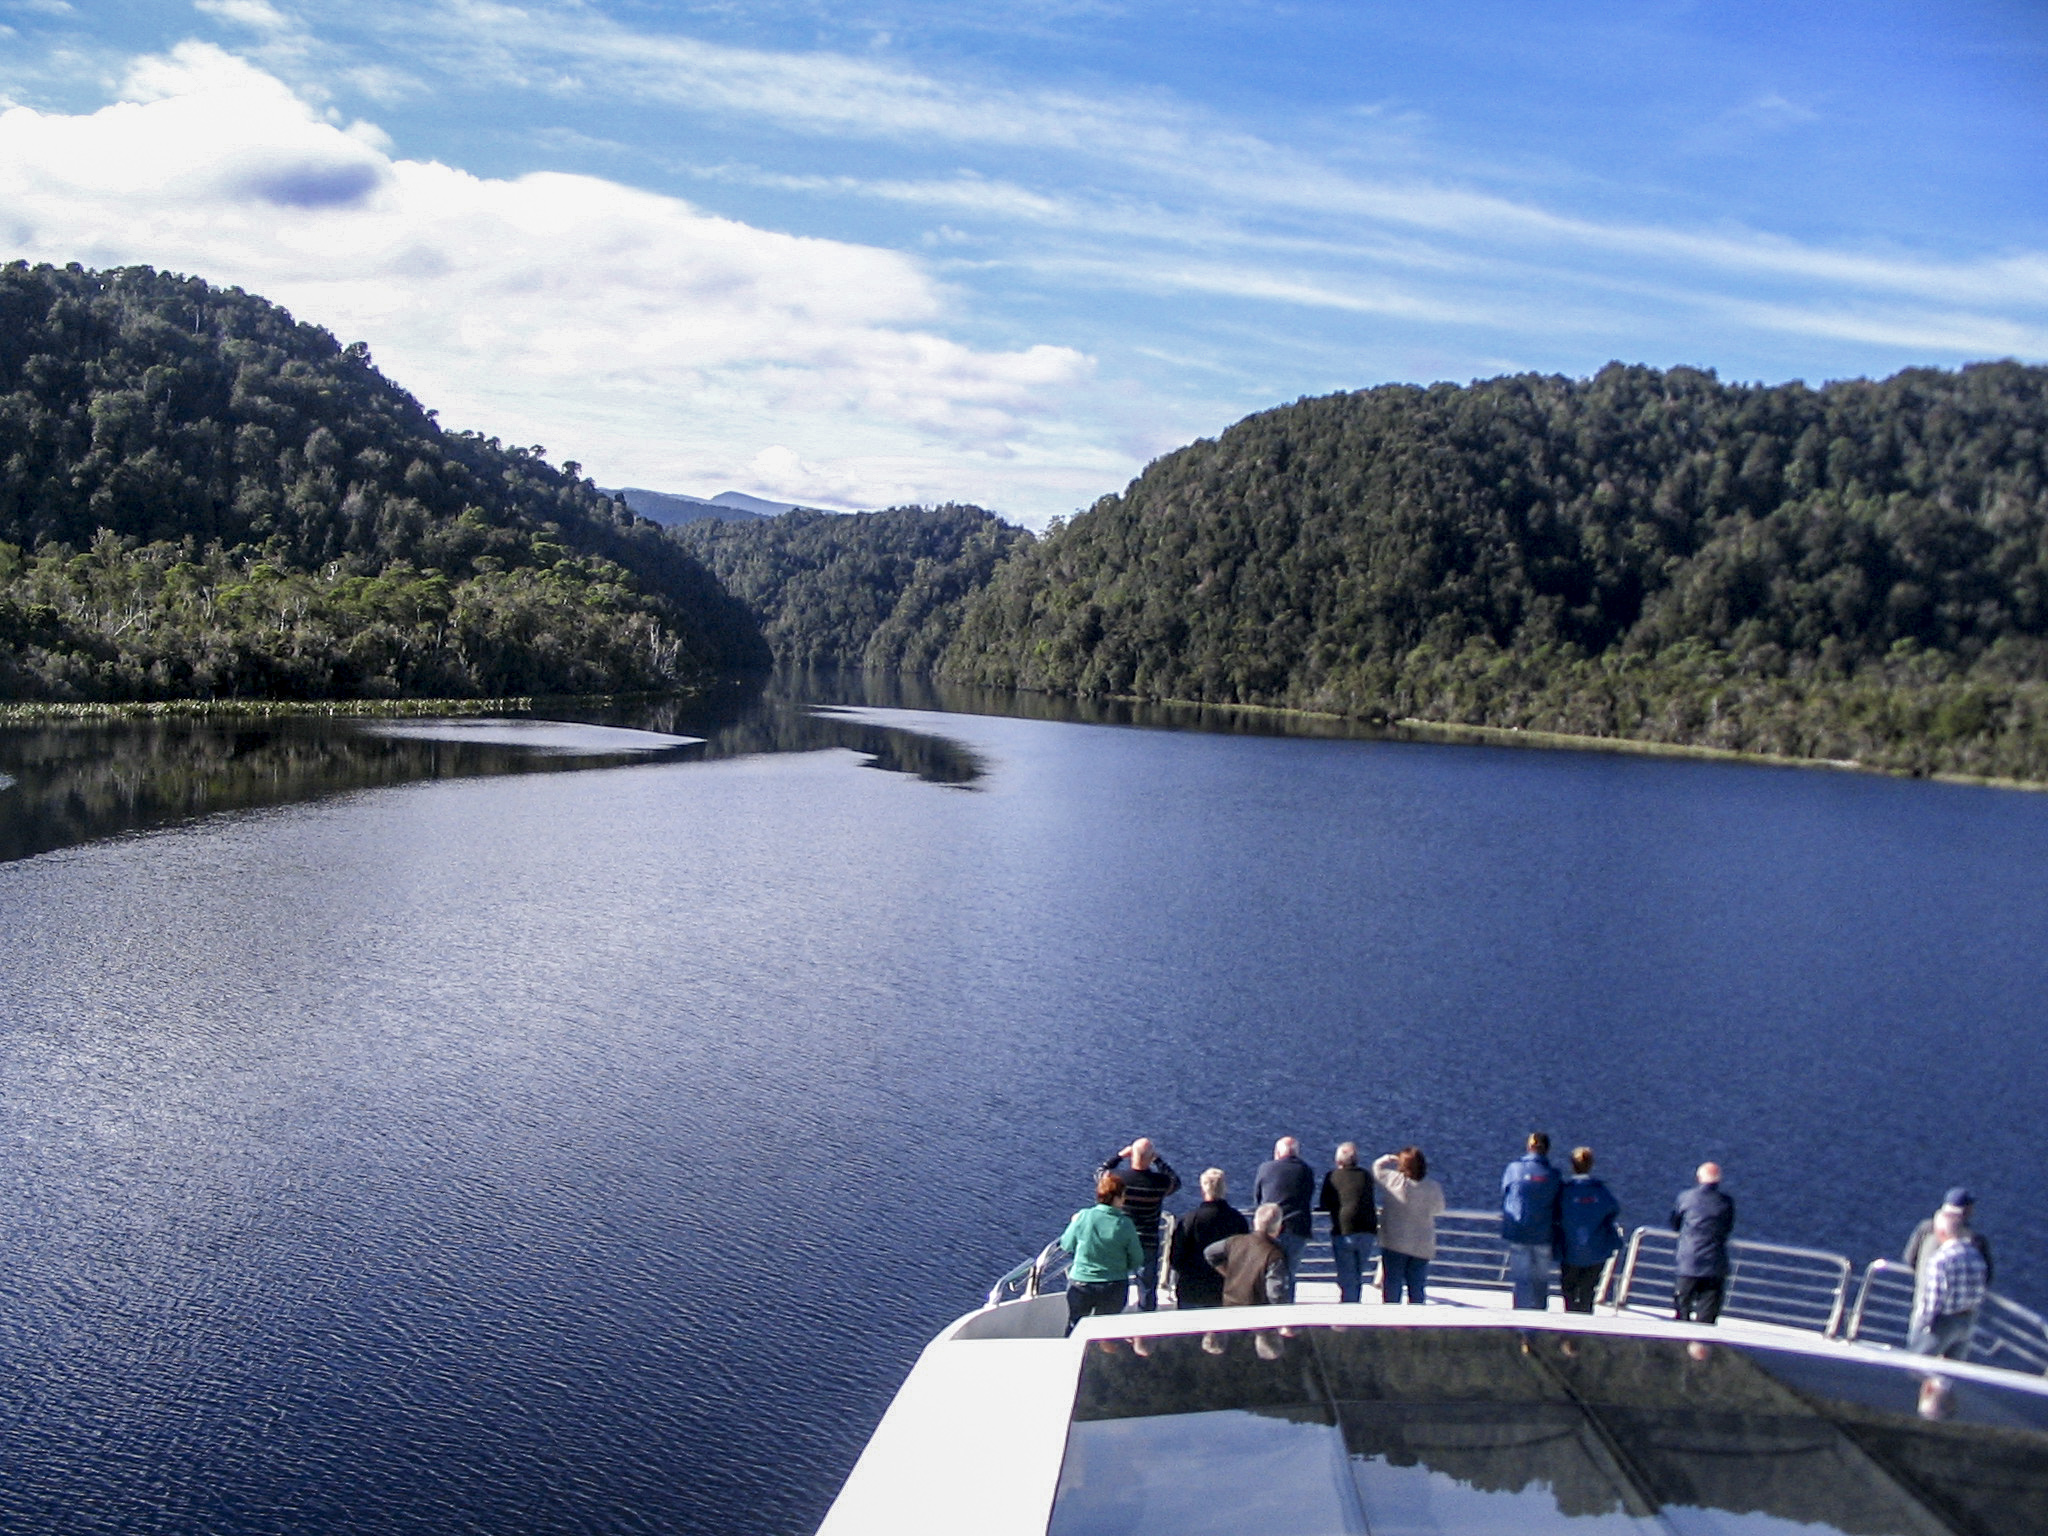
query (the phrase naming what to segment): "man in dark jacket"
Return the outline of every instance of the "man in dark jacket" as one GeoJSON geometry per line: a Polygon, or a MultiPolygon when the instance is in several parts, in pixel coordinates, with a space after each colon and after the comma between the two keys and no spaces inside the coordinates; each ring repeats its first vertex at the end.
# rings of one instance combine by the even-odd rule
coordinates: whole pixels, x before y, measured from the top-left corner
{"type": "Polygon", "coordinates": [[[1288,1301],[1294,1300],[1294,1279],[1301,1254],[1312,1233],[1312,1204],[1317,1189],[1313,1170],[1300,1158],[1297,1138],[1288,1135],[1277,1140],[1272,1159],[1261,1165],[1255,1179],[1253,1195],[1256,1204],[1275,1203],[1282,1212],[1282,1227],[1275,1238],[1287,1259],[1288,1301]]]}
{"type": "Polygon", "coordinates": [[[1565,1182],[1560,1197],[1560,1220],[1562,1235],[1560,1287],[1567,1312],[1592,1313],[1601,1274],[1608,1259],[1623,1245],[1618,1222],[1619,1202],[1602,1180],[1592,1174],[1594,1159],[1592,1148],[1581,1146],[1571,1153],[1573,1176],[1565,1182]]]}
{"type": "Polygon", "coordinates": [[[1507,1166],[1502,1177],[1502,1239],[1508,1248],[1515,1309],[1547,1310],[1550,1279],[1560,1241],[1558,1196],[1563,1182],[1559,1170],[1548,1159],[1550,1140],[1545,1132],[1531,1132],[1524,1155],[1507,1166]]]}
{"type": "Polygon", "coordinates": [[[1106,1159],[1098,1168],[1098,1174],[1117,1172],[1125,1183],[1124,1212],[1132,1219],[1146,1260],[1138,1275],[1141,1311],[1156,1311],[1160,1260],[1161,1212],[1164,1201],[1181,1187],[1178,1177],[1146,1136],[1138,1138],[1106,1159]]]}
{"type": "Polygon", "coordinates": [[[1361,1298],[1363,1275],[1370,1260],[1377,1229],[1374,1183],[1369,1172],[1357,1166],[1357,1144],[1348,1141],[1336,1148],[1335,1166],[1323,1179],[1318,1205],[1329,1216],[1331,1241],[1342,1302],[1358,1302],[1361,1298]]]}
{"type": "Polygon", "coordinates": [[[1670,1226],[1678,1235],[1676,1260],[1675,1319],[1713,1324],[1721,1311],[1729,1265],[1727,1246],[1735,1218],[1734,1201],[1720,1189],[1722,1170],[1716,1162],[1705,1162],[1696,1170],[1696,1185],[1679,1196],[1670,1217],[1670,1226]]]}
{"type": "Polygon", "coordinates": [[[1223,1279],[1204,1257],[1207,1248],[1250,1231],[1245,1217],[1225,1200],[1225,1174],[1220,1168],[1210,1168],[1199,1175],[1203,1203],[1175,1224],[1170,1253],[1179,1309],[1220,1307],[1223,1302],[1223,1279]]]}

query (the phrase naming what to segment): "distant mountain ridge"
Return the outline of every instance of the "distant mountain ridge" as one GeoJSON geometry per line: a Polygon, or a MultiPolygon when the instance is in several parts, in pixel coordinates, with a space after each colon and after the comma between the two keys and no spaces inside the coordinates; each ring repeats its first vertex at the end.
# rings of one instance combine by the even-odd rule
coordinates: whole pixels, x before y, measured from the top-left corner
{"type": "Polygon", "coordinates": [[[675,527],[702,520],[746,521],[775,516],[799,509],[797,504],[781,503],[729,490],[710,498],[628,487],[603,492],[619,498],[637,515],[667,527],[675,527]]]}

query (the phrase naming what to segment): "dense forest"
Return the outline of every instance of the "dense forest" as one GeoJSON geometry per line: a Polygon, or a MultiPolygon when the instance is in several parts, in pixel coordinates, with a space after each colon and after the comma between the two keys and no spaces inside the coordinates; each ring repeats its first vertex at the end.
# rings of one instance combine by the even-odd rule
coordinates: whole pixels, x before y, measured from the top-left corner
{"type": "Polygon", "coordinates": [[[755,616],[778,662],[797,667],[847,666],[880,671],[927,671],[957,630],[963,605],[1031,535],[977,507],[951,505],[840,515],[800,510],[749,522],[696,521],[673,532],[755,616]]]}
{"type": "Polygon", "coordinates": [[[854,667],[1067,695],[1295,707],[1352,717],[1556,731],[2048,781],[2048,370],[2004,362],[1823,386],[1730,386],[1706,371],[1611,366],[1585,381],[1532,375],[1304,399],[1174,453],[1041,540],[969,505],[655,527],[540,450],[447,430],[354,347],[256,297],[144,268],[106,271],[0,266],[0,698],[39,700],[400,697],[664,691],[768,664],[854,667]]]}
{"type": "Polygon", "coordinates": [[[768,659],[755,624],[687,550],[592,487],[573,462],[554,469],[539,450],[440,429],[432,414],[379,373],[366,353],[254,296],[141,267],[104,272],[14,264],[0,268],[0,698],[33,699],[462,695],[670,688],[768,659]]]}
{"type": "Polygon", "coordinates": [[[1904,768],[2048,778],[2048,370],[2001,363],[1808,388],[1727,385],[1707,372],[1611,366],[1587,381],[1526,375],[1461,386],[1383,387],[1277,408],[1157,461],[1127,489],[1014,553],[967,605],[934,670],[957,681],[1069,693],[1302,707],[1370,719],[1408,718],[1700,744],[1904,768]]]}

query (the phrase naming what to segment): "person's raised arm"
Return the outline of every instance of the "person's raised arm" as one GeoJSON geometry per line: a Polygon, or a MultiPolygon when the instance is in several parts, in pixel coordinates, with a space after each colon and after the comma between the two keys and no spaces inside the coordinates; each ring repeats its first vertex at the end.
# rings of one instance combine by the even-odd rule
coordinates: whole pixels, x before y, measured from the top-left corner
{"type": "Polygon", "coordinates": [[[1155,1152],[1152,1159],[1152,1167],[1169,1181],[1162,1195],[1162,1199],[1172,1196],[1180,1190],[1182,1182],[1165,1158],[1155,1152]]]}

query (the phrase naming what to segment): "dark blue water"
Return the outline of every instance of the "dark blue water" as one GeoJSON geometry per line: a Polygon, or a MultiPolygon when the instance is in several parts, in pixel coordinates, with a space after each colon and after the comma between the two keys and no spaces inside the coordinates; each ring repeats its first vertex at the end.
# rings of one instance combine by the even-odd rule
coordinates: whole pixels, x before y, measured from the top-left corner
{"type": "Polygon", "coordinates": [[[948,774],[876,773],[844,746],[519,776],[435,779],[216,817],[0,865],[0,1528],[60,1532],[805,1531],[817,1520],[920,1345],[1069,1214],[1096,1159],[1144,1131],[1184,1170],[1220,1162],[1242,1184],[1277,1132],[1298,1133],[1318,1160],[1346,1136],[1375,1151],[1419,1141],[1457,1204],[1482,1204],[1528,1128],[1595,1145],[1632,1218],[1656,1219],[1702,1156],[1724,1161],[1745,1234],[1874,1255],[1891,1250],[1952,1182],[1973,1184],[2010,1294],[2048,1303],[2035,1145],[2048,1092],[2048,797],[1853,776],[1582,755],[1132,729],[1025,719],[879,712],[861,720],[921,732],[948,774]]]}

